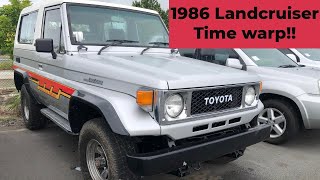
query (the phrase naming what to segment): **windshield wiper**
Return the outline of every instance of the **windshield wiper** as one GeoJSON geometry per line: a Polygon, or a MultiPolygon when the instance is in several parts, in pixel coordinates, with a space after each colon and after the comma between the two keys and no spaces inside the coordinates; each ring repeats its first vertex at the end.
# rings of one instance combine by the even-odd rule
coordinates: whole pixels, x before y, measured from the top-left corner
{"type": "Polygon", "coordinates": [[[278,67],[281,68],[292,68],[297,67],[299,66],[293,65],[282,65],[278,67]]]}
{"type": "Polygon", "coordinates": [[[148,47],[144,49],[143,49],[140,54],[141,55],[142,55],[147,51],[153,47],[148,47]]]}
{"type": "Polygon", "coordinates": [[[139,43],[139,41],[125,40],[108,40],[105,42],[113,42],[110,44],[106,45],[99,50],[98,55],[101,55],[102,51],[106,49],[111,46],[119,45],[125,43],[139,43]]]}
{"type": "Polygon", "coordinates": [[[145,53],[145,52],[154,47],[159,47],[160,45],[164,45],[168,46],[170,44],[167,42],[150,42],[149,44],[155,45],[152,47],[148,47],[142,50],[143,51],[139,54],[142,55],[145,53]]]}

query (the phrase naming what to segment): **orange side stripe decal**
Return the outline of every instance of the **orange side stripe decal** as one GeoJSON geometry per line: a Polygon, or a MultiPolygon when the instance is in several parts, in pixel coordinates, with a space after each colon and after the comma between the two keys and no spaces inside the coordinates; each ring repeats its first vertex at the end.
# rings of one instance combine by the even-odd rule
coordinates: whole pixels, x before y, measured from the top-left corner
{"type": "Polygon", "coordinates": [[[66,97],[67,98],[71,98],[71,95],[74,93],[75,89],[69,87],[54,81],[27,70],[14,65],[13,68],[14,69],[20,69],[27,72],[29,77],[30,77],[31,81],[38,85],[37,89],[47,94],[56,99],[58,99],[62,96],[61,95],[66,97]]]}

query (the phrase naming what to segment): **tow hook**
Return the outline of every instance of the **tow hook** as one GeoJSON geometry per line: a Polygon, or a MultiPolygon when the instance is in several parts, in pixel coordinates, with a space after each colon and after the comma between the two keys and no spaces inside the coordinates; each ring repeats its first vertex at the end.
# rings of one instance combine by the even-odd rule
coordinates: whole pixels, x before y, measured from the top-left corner
{"type": "Polygon", "coordinates": [[[197,164],[193,164],[192,166],[195,171],[199,171],[201,168],[201,163],[195,163],[197,164]]]}
{"type": "Polygon", "coordinates": [[[231,156],[233,158],[237,158],[243,156],[244,152],[243,150],[240,150],[236,151],[230,154],[229,157],[231,156]]]}
{"type": "Polygon", "coordinates": [[[174,175],[178,177],[184,177],[190,174],[190,167],[191,166],[187,165],[188,164],[184,162],[182,167],[178,169],[177,170],[170,173],[170,174],[174,175]]]}

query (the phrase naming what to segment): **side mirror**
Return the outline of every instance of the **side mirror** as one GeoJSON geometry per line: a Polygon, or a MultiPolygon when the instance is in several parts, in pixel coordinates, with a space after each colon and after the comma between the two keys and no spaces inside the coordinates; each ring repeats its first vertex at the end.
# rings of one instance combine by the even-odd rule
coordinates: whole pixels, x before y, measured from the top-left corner
{"type": "Polygon", "coordinates": [[[243,65],[241,64],[239,59],[232,58],[228,58],[226,61],[226,66],[234,68],[239,69],[241,70],[243,67],[243,65]]]}
{"type": "Polygon", "coordinates": [[[298,62],[297,57],[293,54],[286,54],[290,59],[296,62],[298,62]]]}
{"type": "Polygon", "coordinates": [[[57,54],[54,52],[53,39],[36,39],[35,43],[36,49],[37,52],[41,52],[50,53],[52,54],[52,58],[55,59],[57,58],[57,54]]]}

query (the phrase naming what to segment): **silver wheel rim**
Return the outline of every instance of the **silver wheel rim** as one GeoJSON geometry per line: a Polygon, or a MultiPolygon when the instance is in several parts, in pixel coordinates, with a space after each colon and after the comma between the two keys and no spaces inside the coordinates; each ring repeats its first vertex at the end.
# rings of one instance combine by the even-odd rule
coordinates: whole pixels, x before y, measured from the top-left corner
{"type": "Polygon", "coordinates": [[[106,154],[103,148],[100,143],[97,140],[91,139],[87,145],[86,152],[86,160],[89,172],[93,180],[105,180],[109,179],[109,173],[108,162],[106,156],[106,154]]]}
{"type": "Polygon", "coordinates": [[[24,110],[24,115],[26,120],[28,121],[29,119],[30,112],[28,106],[27,105],[27,101],[28,100],[24,99],[24,108],[23,106],[24,110]]]}
{"type": "Polygon", "coordinates": [[[271,125],[271,129],[270,138],[277,138],[284,134],[284,133],[286,129],[286,119],[283,113],[278,110],[279,109],[271,108],[265,108],[259,115],[258,120],[258,124],[269,124],[271,125]]]}

